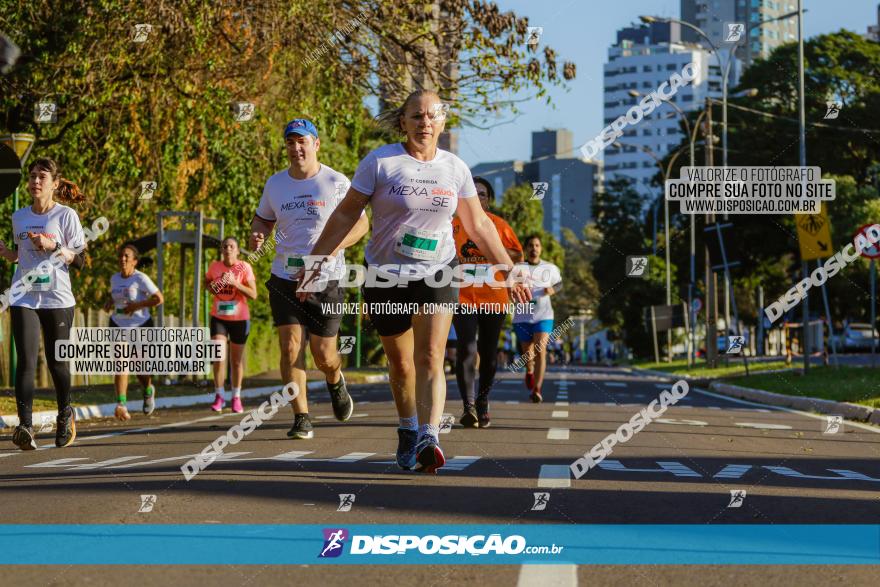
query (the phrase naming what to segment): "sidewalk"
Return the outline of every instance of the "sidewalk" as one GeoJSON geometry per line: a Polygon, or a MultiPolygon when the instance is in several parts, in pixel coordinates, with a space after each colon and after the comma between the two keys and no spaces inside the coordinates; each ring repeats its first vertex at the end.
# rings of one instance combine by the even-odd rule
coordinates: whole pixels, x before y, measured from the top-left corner
{"type": "MultiPolygon", "coordinates": [[[[171,408],[203,405],[207,410],[214,397],[213,389],[204,393],[179,396],[160,397],[157,392],[156,408],[171,408]]],[[[113,418],[117,402],[99,404],[79,405],[74,405],[77,421],[99,418],[113,418]]],[[[251,388],[242,390],[241,395],[243,399],[261,398],[282,388],[280,384],[251,388]]],[[[346,380],[349,386],[387,382],[388,378],[387,374],[367,374],[360,377],[355,377],[356,383],[346,380]]],[[[33,412],[34,429],[38,430],[44,421],[54,426],[57,410],[33,412]]],[[[0,415],[0,428],[6,427],[13,428],[19,424],[18,415],[0,415]]],[[[130,412],[134,415],[142,412],[143,400],[129,400],[127,404],[130,412]]],[[[320,380],[307,382],[307,391],[319,391],[325,389],[325,382],[320,380]]]]}
{"type": "MultiPolygon", "coordinates": [[[[708,387],[712,392],[735,398],[743,399],[768,405],[784,407],[827,415],[839,415],[848,419],[880,425],[880,410],[867,406],[845,402],[841,402],[807,396],[795,396],[777,393],[735,385],[714,380],[684,378],[676,374],[660,371],[636,368],[631,371],[638,371],[649,375],[667,378],[671,381],[685,379],[692,387],[701,386],[708,387]]],[[[776,371],[764,371],[770,373],[776,371]]]]}

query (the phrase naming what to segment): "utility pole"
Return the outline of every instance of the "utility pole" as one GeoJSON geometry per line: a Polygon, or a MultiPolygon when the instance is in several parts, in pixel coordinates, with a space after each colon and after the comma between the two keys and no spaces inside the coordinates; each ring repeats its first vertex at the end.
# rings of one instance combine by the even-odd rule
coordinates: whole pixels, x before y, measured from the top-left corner
{"type": "MultiPolygon", "coordinates": [[[[798,72],[799,94],[799,164],[802,168],[807,166],[806,155],[805,128],[805,99],[804,76],[804,53],[802,0],[798,0],[797,6],[798,14],[798,72]]],[[[803,299],[803,341],[804,371],[805,375],[809,368],[809,351],[810,347],[809,330],[809,303],[808,296],[805,292],[803,299]]],[[[807,261],[802,261],[802,278],[809,278],[807,261]]]]}
{"type": "MultiPolygon", "coordinates": [[[[706,355],[708,368],[716,368],[718,363],[717,338],[717,306],[715,277],[712,267],[708,242],[704,243],[706,294],[706,355]]],[[[707,97],[705,102],[706,114],[706,130],[705,134],[706,156],[706,165],[710,167],[714,164],[711,99],[707,97]]],[[[714,222],[714,214],[710,213],[706,215],[706,227],[714,222]]],[[[704,238],[708,239],[708,237],[704,231],[704,238]]]]}

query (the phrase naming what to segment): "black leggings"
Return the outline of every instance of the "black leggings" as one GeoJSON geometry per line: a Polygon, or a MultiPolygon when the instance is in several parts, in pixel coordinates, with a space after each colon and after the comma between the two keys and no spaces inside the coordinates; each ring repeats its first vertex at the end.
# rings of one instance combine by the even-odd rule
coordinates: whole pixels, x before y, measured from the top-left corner
{"type": "Polygon", "coordinates": [[[39,336],[42,331],[46,360],[56,391],[59,414],[70,405],[71,381],[69,362],[55,361],[55,341],[69,338],[74,315],[74,307],[55,309],[35,309],[13,306],[11,310],[12,328],[18,362],[15,381],[15,391],[19,421],[21,426],[33,426],[32,413],[36,370],[39,347],[39,336]]]}
{"type": "Polygon", "coordinates": [[[456,314],[453,319],[457,338],[456,365],[456,379],[464,404],[469,405],[475,404],[475,389],[474,385],[476,356],[478,352],[480,357],[479,378],[479,391],[477,397],[486,398],[493,383],[497,367],[497,353],[499,338],[506,314],[456,314]],[[479,340],[476,339],[479,332],[479,340]]]}

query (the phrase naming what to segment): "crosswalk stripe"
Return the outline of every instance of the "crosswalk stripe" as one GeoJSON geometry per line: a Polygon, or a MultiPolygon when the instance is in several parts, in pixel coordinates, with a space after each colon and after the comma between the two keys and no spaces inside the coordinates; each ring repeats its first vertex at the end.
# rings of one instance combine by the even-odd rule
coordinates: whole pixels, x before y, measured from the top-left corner
{"type": "Polygon", "coordinates": [[[307,455],[311,454],[315,451],[290,451],[278,455],[274,457],[271,457],[271,460],[288,461],[294,461],[299,459],[307,455]]]}
{"type": "Polygon", "coordinates": [[[566,488],[571,486],[570,470],[568,466],[564,465],[550,465],[546,464],[541,466],[537,486],[547,488],[566,488]]]}
{"type": "Polygon", "coordinates": [[[84,457],[77,457],[75,458],[67,458],[57,459],[37,464],[25,465],[25,468],[44,468],[65,467],[69,467],[74,461],[83,461],[88,459],[84,457]]]}
{"type": "Polygon", "coordinates": [[[134,463],[129,463],[105,467],[108,469],[117,469],[130,468],[138,466],[150,465],[181,460],[188,460],[199,456],[200,453],[171,457],[156,459],[134,463]]]}
{"type": "Polygon", "coordinates": [[[367,458],[376,454],[371,452],[367,453],[363,452],[353,452],[333,459],[329,459],[330,462],[342,462],[347,463],[356,462],[367,458]]]}
{"type": "Polygon", "coordinates": [[[125,456],[92,463],[74,465],[70,468],[73,470],[89,470],[101,468],[138,459],[144,458],[144,456],[125,456]]]}
{"type": "Polygon", "coordinates": [[[441,470],[452,470],[459,471],[463,470],[480,459],[480,456],[456,456],[449,460],[448,460],[441,470]]]}

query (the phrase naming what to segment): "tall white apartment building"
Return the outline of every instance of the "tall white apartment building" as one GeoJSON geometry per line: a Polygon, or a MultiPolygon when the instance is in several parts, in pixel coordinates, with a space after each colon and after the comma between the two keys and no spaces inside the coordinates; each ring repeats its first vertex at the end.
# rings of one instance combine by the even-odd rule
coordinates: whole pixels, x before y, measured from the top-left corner
{"type": "MultiPolygon", "coordinates": [[[[722,71],[714,54],[695,44],[687,44],[680,41],[679,26],[674,23],[653,23],[649,25],[625,28],[617,31],[617,42],[608,50],[608,61],[604,67],[604,127],[626,114],[631,107],[638,106],[643,97],[654,91],[674,73],[680,75],[687,64],[694,63],[696,77],[691,83],[681,86],[669,100],[685,112],[703,107],[707,96],[720,99],[722,92],[722,71]],[[632,91],[639,92],[639,96],[630,95],[632,91]]],[[[681,118],[671,104],[661,103],[653,112],[634,125],[627,125],[618,141],[622,146],[607,146],[604,151],[604,170],[606,182],[620,176],[632,178],[638,191],[646,196],[657,196],[661,190],[650,185],[651,180],[660,169],[657,161],[679,145],[685,138],[680,122],[681,118]]],[[[729,91],[736,87],[741,67],[736,59],[730,68],[729,91]]],[[[686,150],[680,157],[689,157],[686,150]]],[[[721,118],[716,114],[716,122],[721,118]]]]}
{"type": "MultiPolygon", "coordinates": [[[[722,48],[725,34],[725,23],[736,22],[747,24],[747,41],[736,48],[736,56],[748,67],[755,59],[765,58],[776,48],[785,43],[797,41],[797,18],[789,18],[778,20],[772,20],[797,11],[796,0],[680,0],[681,20],[695,25],[708,35],[715,46],[722,48]],[[755,26],[763,21],[762,26],[755,26]]],[[[682,31],[682,39],[687,42],[706,44],[704,39],[694,31],[685,27],[682,31]]]]}

